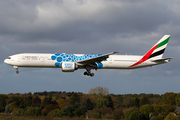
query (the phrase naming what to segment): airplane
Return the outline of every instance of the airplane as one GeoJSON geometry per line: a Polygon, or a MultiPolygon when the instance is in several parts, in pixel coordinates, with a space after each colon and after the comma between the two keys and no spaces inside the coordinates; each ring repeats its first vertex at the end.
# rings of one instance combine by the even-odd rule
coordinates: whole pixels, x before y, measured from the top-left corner
{"type": "Polygon", "coordinates": [[[150,67],[156,65],[162,64],[170,62],[171,58],[162,58],[162,57],[167,45],[170,38],[170,35],[164,35],[146,54],[142,56],[132,55],[113,55],[115,54],[119,52],[119,51],[109,53],[105,54],[75,54],[57,53],[53,54],[37,53],[25,53],[17,54],[10,56],[6,59],[3,61],[7,64],[13,66],[16,70],[17,75],[19,73],[18,68],[19,67],[28,67],[47,68],[62,68],[62,72],[73,72],[78,69],[87,69],[85,70],[84,75],[90,76],[94,76],[94,73],[91,72],[91,69],[96,69],[94,70],[101,69],[134,69],[146,67],[150,67]]]}

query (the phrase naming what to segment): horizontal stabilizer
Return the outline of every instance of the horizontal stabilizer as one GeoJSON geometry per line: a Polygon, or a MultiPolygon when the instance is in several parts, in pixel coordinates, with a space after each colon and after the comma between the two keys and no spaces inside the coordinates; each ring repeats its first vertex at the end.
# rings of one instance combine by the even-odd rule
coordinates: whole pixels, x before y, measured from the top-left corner
{"type": "Polygon", "coordinates": [[[169,61],[174,58],[164,58],[162,59],[152,60],[152,62],[162,62],[167,60],[169,61]]]}

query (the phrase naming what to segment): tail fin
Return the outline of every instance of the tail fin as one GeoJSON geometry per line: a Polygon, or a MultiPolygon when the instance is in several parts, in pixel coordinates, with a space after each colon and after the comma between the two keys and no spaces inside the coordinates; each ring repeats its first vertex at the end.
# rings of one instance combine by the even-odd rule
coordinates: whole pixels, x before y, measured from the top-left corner
{"type": "Polygon", "coordinates": [[[170,35],[165,35],[150,49],[139,61],[129,67],[137,66],[136,65],[140,64],[149,59],[155,60],[163,58],[162,57],[164,52],[170,38],[170,35]]]}
{"type": "MultiPolygon", "coordinates": [[[[148,59],[151,59],[156,60],[157,59],[161,59],[166,48],[169,40],[170,39],[170,35],[164,35],[150,50],[150,52],[152,48],[153,49],[151,54],[148,59]]],[[[145,56],[147,54],[146,52],[145,56]]]]}

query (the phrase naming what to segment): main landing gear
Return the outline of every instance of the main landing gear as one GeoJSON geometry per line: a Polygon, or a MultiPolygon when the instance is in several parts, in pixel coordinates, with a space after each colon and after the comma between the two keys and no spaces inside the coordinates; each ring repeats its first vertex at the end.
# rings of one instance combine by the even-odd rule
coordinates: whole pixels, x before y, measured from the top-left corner
{"type": "Polygon", "coordinates": [[[19,73],[18,68],[19,67],[15,66],[14,67],[16,70],[16,74],[18,74],[19,73]]]}
{"type": "Polygon", "coordinates": [[[83,73],[85,74],[84,75],[90,76],[93,77],[94,75],[95,74],[87,71],[83,73]]]}
{"type": "Polygon", "coordinates": [[[94,75],[94,73],[91,73],[91,67],[89,66],[85,66],[85,67],[87,71],[83,73],[85,74],[84,75],[90,76],[93,77],[94,75]]]}

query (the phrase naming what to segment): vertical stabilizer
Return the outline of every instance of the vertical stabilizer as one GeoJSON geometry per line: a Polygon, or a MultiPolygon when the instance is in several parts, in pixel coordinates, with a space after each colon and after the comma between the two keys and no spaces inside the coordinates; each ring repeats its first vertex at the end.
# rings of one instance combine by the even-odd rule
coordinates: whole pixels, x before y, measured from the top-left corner
{"type": "Polygon", "coordinates": [[[150,49],[139,61],[129,67],[133,67],[140,64],[149,59],[154,60],[156,60],[161,59],[165,50],[167,45],[170,38],[170,35],[165,35],[150,49]]]}
{"type": "Polygon", "coordinates": [[[153,60],[157,59],[161,59],[166,48],[169,40],[170,39],[170,35],[165,35],[152,47],[155,47],[155,49],[151,54],[148,59],[153,59],[153,60]]]}

